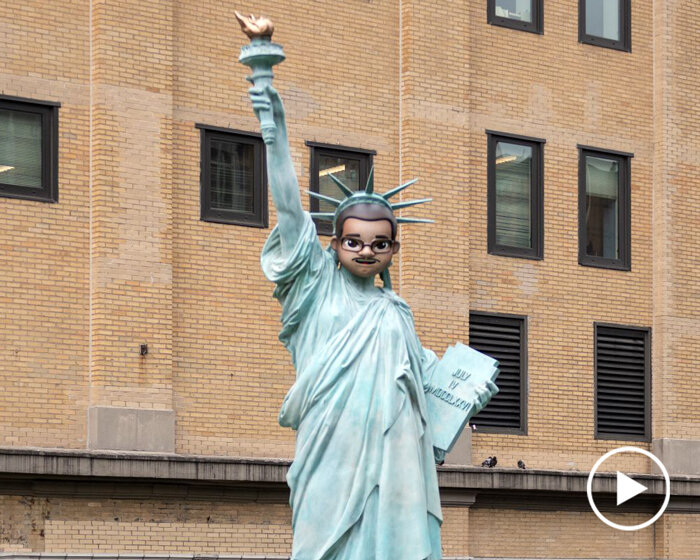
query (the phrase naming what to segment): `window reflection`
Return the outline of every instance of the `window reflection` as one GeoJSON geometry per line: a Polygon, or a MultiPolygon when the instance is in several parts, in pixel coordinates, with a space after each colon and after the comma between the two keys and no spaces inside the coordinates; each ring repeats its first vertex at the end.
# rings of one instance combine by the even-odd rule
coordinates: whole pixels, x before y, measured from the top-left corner
{"type": "Polygon", "coordinates": [[[585,30],[586,34],[611,40],[616,41],[620,40],[620,24],[619,20],[620,8],[619,0],[586,0],[585,5],[585,30]]]}
{"type": "Polygon", "coordinates": [[[618,233],[619,163],[615,160],[597,157],[587,156],[585,169],[586,177],[586,255],[615,259],[619,259],[618,233]]]}
{"type": "MultiPolygon", "coordinates": [[[[319,193],[337,199],[343,199],[344,197],[339,188],[329,176],[330,173],[349,188],[353,190],[359,190],[360,186],[360,161],[358,160],[321,154],[319,157],[319,193]]],[[[319,203],[319,212],[334,212],[336,207],[331,204],[321,200],[319,203]]]]}
{"type": "Polygon", "coordinates": [[[523,145],[504,142],[498,142],[496,146],[495,159],[496,194],[496,244],[506,246],[528,248],[532,247],[531,193],[532,177],[532,147],[523,145]]]}
{"type": "Polygon", "coordinates": [[[0,110],[0,183],[21,187],[42,187],[42,164],[41,160],[42,146],[42,135],[41,114],[18,111],[0,110]]]}
{"type": "Polygon", "coordinates": [[[254,145],[248,144],[231,142],[212,139],[211,144],[210,160],[211,194],[211,207],[215,209],[233,210],[250,213],[254,213],[254,145]]]}
{"type": "Polygon", "coordinates": [[[497,17],[501,17],[519,21],[532,22],[532,0],[495,0],[495,14],[497,17]]]}

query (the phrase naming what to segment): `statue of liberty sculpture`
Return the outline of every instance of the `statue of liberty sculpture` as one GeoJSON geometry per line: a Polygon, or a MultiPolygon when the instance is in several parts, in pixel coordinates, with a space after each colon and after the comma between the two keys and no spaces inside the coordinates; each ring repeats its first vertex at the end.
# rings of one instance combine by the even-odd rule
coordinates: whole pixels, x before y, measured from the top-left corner
{"type": "MultiPolygon", "coordinates": [[[[269,185],[279,221],[263,247],[261,262],[265,276],[277,285],[274,294],[282,306],[282,327],[279,338],[291,354],[297,378],[283,401],[278,422],[297,431],[295,457],[288,474],[293,533],[292,560],[421,560],[442,558],[440,537],[441,511],[435,462],[444,453],[434,449],[426,413],[425,381],[438,361],[434,353],[421,347],[408,304],[391,289],[388,267],[400,248],[396,230],[401,223],[429,221],[396,217],[394,211],[426,200],[391,204],[390,199],[413,182],[406,183],[381,194],[374,192],[371,174],[365,190],[353,191],[331,174],[338,188],[338,199],[309,193],[336,206],[335,212],[316,216],[332,221],[334,233],[328,248],[321,247],[311,215],[304,211],[290,154],[283,104],[269,80],[256,80],[253,74],[254,86],[249,91],[254,111],[263,124],[269,185]],[[380,275],[384,287],[375,286],[375,276],[380,275]]],[[[484,407],[497,388],[490,381],[473,394],[475,411],[484,407]]]]}

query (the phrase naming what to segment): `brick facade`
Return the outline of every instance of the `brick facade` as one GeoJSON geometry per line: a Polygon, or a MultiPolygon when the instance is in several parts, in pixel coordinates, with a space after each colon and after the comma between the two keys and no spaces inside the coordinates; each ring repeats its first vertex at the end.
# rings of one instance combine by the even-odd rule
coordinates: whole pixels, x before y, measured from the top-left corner
{"type": "MultiPolygon", "coordinates": [[[[288,59],[276,69],[275,84],[285,101],[293,161],[302,191],[309,187],[309,141],[375,150],[375,185],[381,191],[418,176],[412,195],[433,197],[434,203],[406,215],[438,219],[433,226],[406,226],[401,232],[402,249],[391,268],[395,290],[410,303],[423,344],[441,354],[450,343],[469,340],[469,310],[525,315],[528,319],[528,434],[472,434],[472,465],[495,453],[501,466],[513,469],[520,458],[531,468],[588,471],[603,452],[631,442],[595,439],[593,407],[593,323],[599,322],[652,328],[652,441],[631,443],[661,453],[681,474],[700,475],[700,423],[697,352],[700,342],[700,302],[696,285],[700,196],[700,83],[696,70],[700,16],[677,1],[632,2],[632,51],[624,52],[578,43],[577,2],[545,1],[543,35],[486,24],[486,2],[351,1],[290,2],[247,0],[234,8],[271,17],[288,59]],[[486,130],[544,138],[544,259],[539,261],[490,255],[487,251],[486,130]],[[631,153],[632,268],[627,272],[578,265],[578,144],[631,153]]],[[[276,219],[271,204],[268,230],[200,221],[200,124],[253,132],[259,130],[247,96],[246,69],[236,59],[244,41],[230,3],[118,0],[31,2],[10,0],[0,27],[0,95],[59,102],[59,203],[53,204],[0,197],[0,357],[0,447],[19,447],[170,452],[174,454],[262,458],[292,458],[294,433],[277,425],[278,408],[295,375],[278,337],[280,310],[259,267],[260,250],[276,219]],[[116,421],[135,435],[113,438],[109,427],[116,421]]],[[[287,554],[290,542],[289,509],[282,504],[205,502],[183,509],[177,502],[61,498],[56,505],[8,493],[0,496],[0,551],[287,554]]],[[[699,554],[700,514],[674,513],[655,526],[621,540],[590,514],[446,507],[445,554],[452,556],[694,558],[699,554]]],[[[653,473],[648,461],[625,456],[613,466],[629,472],[653,473]]]]}

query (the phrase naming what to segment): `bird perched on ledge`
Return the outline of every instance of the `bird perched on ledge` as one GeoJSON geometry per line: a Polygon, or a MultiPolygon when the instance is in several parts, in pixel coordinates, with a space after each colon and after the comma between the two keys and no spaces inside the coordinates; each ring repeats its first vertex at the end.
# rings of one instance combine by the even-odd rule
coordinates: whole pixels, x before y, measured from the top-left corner
{"type": "Polygon", "coordinates": [[[527,468],[523,460],[521,458],[519,461],[518,459],[517,465],[519,469],[525,469],[527,468]]]}
{"type": "Polygon", "coordinates": [[[493,457],[489,457],[485,460],[482,462],[481,466],[484,467],[492,468],[496,466],[497,462],[497,458],[498,457],[494,456],[493,457]]]}

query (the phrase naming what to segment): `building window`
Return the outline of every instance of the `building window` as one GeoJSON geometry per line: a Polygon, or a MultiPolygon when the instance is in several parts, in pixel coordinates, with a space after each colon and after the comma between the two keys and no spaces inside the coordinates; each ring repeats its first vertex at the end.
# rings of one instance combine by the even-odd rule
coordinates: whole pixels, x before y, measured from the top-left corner
{"type": "Polygon", "coordinates": [[[650,362],[650,332],[649,328],[628,327],[594,324],[595,346],[595,437],[599,439],[608,439],[646,441],[650,440],[650,387],[651,383],[650,362]]]}
{"type": "Polygon", "coordinates": [[[625,51],[631,51],[631,7],[630,0],[579,0],[579,42],[625,51]]]}
{"type": "Polygon", "coordinates": [[[197,128],[201,129],[201,219],[205,221],[264,228],[268,226],[267,195],[264,155],[264,145],[260,134],[237,131],[198,124],[197,128]]]}
{"type": "Polygon", "coordinates": [[[543,259],[543,214],[543,148],[544,140],[487,131],[488,139],[488,253],[499,255],[535,259],[543,259]]]}
{"type": "Polygon", "coordinates": [[[11,97],[0,96],[0,196],[50,202],[58,202],[57,176],[58,172],[58,113],[59,103],[37,101],[11,97]]]}
{"type": "Polygon", "coordinates": [[[633,155],[579,146],[579,263],[582,265],[623,270],[630,270],[630,235],[631,221],[630,198],[630,159],[633,155]]]}
{"type": "Polygon", "coordinates": [[[469,337],[471,347],[499,361],[500,372],[496,381],[499,391],[482,411],[472,418],[471,423],[477,427],[477,431],[518,434],[527,434],[527,346],[526,317],[519,316],[470,312],[469,337]]]}
{"type": "Polygon", "coordinates": [[[487,19],[490,24],[536,33],[543,34],[543,0],[488,0],[487,5],[487,19]]]}
{"type": "MultiPolygon", "coordinates": [[[[375,151],[321,144],[306,141],[311,151],[310,178],[310,190],[341,201],[345,196],[340,189],[329,176],[330,173],[349,188],[353,190],[365,189],[366,185],[373,162],[375,151]]],[[[335,207],[330,203],[310,197],[310,212],[335,212],[335,207]]],[[[316,222],[318,234],[332,235],[332,222],[318,220],[316,222]]]]}

